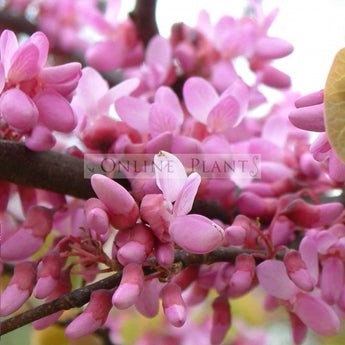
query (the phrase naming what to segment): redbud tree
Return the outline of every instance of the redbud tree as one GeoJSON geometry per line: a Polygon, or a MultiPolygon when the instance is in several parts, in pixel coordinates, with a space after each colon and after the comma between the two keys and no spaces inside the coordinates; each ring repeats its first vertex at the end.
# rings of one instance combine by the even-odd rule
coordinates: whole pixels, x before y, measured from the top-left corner
{"type": "MultiPolygon", "coordinates": [[[[239,321],[232,305],[240,298],[260,291],[263,298],[260,307],[270,311],[280,307],[289,320],[292,342],[301,344],[309,333],[327,337],[338,334],[345,311],[345,214],[342,199],[334,196],[341,194],[345,178],[344,121],[345,59],[343,50],[336,56],[323,90],[303,96],[291,90],[290,76],[273,66],[273,62],[292,53],[293,45],[268,33],[278,10],[265,14],[259,1],[249,1],[244,16],[238,19],[227,14],[213,24],[207,12],[201,12],[195,27],[176,22],[167,38],[160,36],[155,19],[156,0],[138,0],[126,20],[119,20],[120,0],[7,0],[1,9],[0,64],[0,210],[1,232],[1,334],[11,333],[28,323],[42,334],[53,325],[63,332],[63,344],[75,344],[78,338],[84,344],[271,344],[272,340],[263,327],[259,330],[239,321]],[[131,320],[155,319],[154,326],[144,327],[128,340],[123,331],[131,320]],[[252,77],[250,82],[236,63],[243,60],[252,77]],[[273,88],[279,96],[273,103],[265,94],[273,88]]],[[[40,343],[53,344],[53,332],[51,338],[40,343]]]]}

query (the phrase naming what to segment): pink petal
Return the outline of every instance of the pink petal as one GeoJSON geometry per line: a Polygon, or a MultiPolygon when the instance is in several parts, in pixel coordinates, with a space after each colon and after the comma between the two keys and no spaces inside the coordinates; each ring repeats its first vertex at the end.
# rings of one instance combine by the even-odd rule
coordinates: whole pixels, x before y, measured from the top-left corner
{"type": "Polygon", "coordinates": [[[201,178],[199,174],[195,172],[189,175],[177,197],[173,210],[173,214],[176,216],[186,215],[191,211],[194,201],[196,195],[201,182],[201,178]]]}
{"type": "Polygon", "coordinates": [[[108,85],[104,78],[94,69],[90,67],[86,67],[82,69],[82,75],[79,81],[75,96],[73,98],[73,103],[76,103],[82,107],[91,117],[95,117],[96,114],[98,114],[98,101],[109,91],[108,85]]]}
{"type": "Polygon", "coordinates": [[[150,105],[145,101],[141,99],[128,96],[127,97],[123,97],[119,99],[115,102],[115,108],[120,118],[130,126],[135,129],[141,132],[149,132],[149,119],[150,105]]]}
{"type": "Polygon", "coordinates": [[[70,132],[75,128],[76,124],[76,117],[69,103],[65,98],[55,91],[51,90],[42,91],[42,92],[35,96],[34,101],[39,111],[40,115],[40,119],[48,128],[62,132],[66,133],[70,132]]]}
{"type": "Polygon", "coordinates": [[[39,67],[42,68],[46,63],[48,57],[49,47],[49,42],[47,36],[42,32],[37,31],[39,32],[36,32],[32,35],[30,37],[24,44],[25,45],[31,43],[35,45],[38,49],[39,53],[38,62],[39,67]]]}
{"type": "Polygon", "coordinates": [[[186,106],[189,112],[199,121],[206,124],[208,115],[211,110],[219,100],[219,97],[213,86],[207,81],[205,79],[198,77],[190,77],[185,83],[183,89],[183,94],[186,106]]]}
{"type": "Polygon", "coordinates": [[[20,132],[27,132],[34,127],[38,119],[38,110],[35,104],[30,97],[20,90],[16,88],[13,88],[3,93],[0,99],[0,104],[1,114],[8,124],[16,130],[20,132]]]}
{"type": "Polygon", "coordinates": [[[91,184],[95,192],[98,197],[106,206],[110,212],[114,216],[111,222],[115,226],[114,221],[118,228],[126,228],[134,225],[138,219],[139,213],[139,209],[136,203],[133,198],[126,189],[119,184],[109,178],[99,174],[96,174],[91,177],[91,184]]]}
{"type": "Polygon", "coordinates": [[[78,82],[81,77],[81,67],[80,63],[72,62],[67,64],[43,68],[40,74],[40,77],[44,84],[48,88],[52,88],[59,93],[64,96],[68,96],[77,86],[78,82]]]}
{"type": "Polygon", "coordinates": [[[22,260],[27,258],[36,252],[40,249],[43,243],[43,239],[38,237],[34,237],[32,229],[21,228],[13,235],[9,238],[5,242],[1,244],[1,256],[3,260],[22,260]]]}
{"type": "Polygon", "coordinates": [[[144,277],[141,265],[134,263],[130,263],[124,267],[120,285],[118,287],[112,297],[112,302],[115,307],[119,309],[125,309],[136,303],[143,287],[144,281],[144,277]]]}
{"type": "Polygon", "coordinates": [[[340,322],[338,317],[332,308],[320,299],[317,299],[316,297],[306,294],[298,294],[296,301],[294,305],[294,311],[304,324],[312,330],[317,334],[324,336],[330,336],[335,335],[339,332],[340,326],[340,322]]]}
{"type": "Polygon", "coordinates": [[[19,288],[17,284],[12,284],[14,285],[10,285],[2,292],[1,297],[1,316],[6,316],[11,314],[20,308],[27,300],[30,296],[31,292],[27,290],[23,290],[19,288]]]}
{"type": "Polygon", "coordinates": [[[230,127],[233,127],[237,122],[239,118],[240,114],[240,106],[237,100],[232,96],[230,95],[226,97],[221,99],[218,104],[215,105],[211,110],[207,118],[207,127],[210,132],[220,132],[225,130],[230,127]]]}
{"type": "Polygon", "coordinates": [[[319,90],[321,91],[314,92],[310,94],[305,95],[299,98],[295,101],[295,104],[296,108],[306,107],[315,105],[320,104],[324,102],[324,90],[319,90]]]}
{"type": "Polygon", "coordinates": [[[289,114],[289,118],[293,125],[301,129],[310,131],[323,132],[325,131],[323,104],[319,104],[306,107],[298,108],[294,110],[289,114]]]}
{"type": "Polygon", "coordinates": [[[40,53],[38,48],[33,44],[28,44],[20,47],[14,54],[11,60],[11,66],[9,69],[7,77],[12,83],[18,83],[22,81],[30,80],[37,75],[40,69],[39,61],[40,53]]]}
{"type": "Polygon", "coordinates": [[[182,164],[177,157],[165,151],[161,151],[154,156],[155,171],[156,181],[157,185],[162,192],[165,198],[172,203],[177,199],[178,195],[182,189],[187,178],[185,170],[182,164]]]}
{"type": "Polygon", "coordinates": [[[85,311],[81,314],[70,323],[67,327],[65,331],[65,335],[69,338],[71,339],[75,339],[80,338],[89,334],[95,331],[102,326],[102,321],[100,320],[96,320],[94,319],[92,314],[85,312],[85,311]]]}
{"type": "Polygon", "coordinates": [[[344,267],[343,262],[339,259],[335,257],[327,257],[323,262],[320,284],[322,297],[324,301],[331,305],[335,304],[339,299],[343,287],[344,281],[344,267]]]}
{"type": "Polygon", "coordinates": [[[157,315],[159,311],[159,296],[158,285],[159,283],[157,279],[150,280],[145,280],[142,291],[138,301],[135,306],[139,312],[147,318],[151,318],[157,315]]]}
{"type": "Polygon", "coordinates": [[[263,72],[262,78],[261,80],[265,85],[277,88],[287,88],[291,86],[291,80],[290,76],[270,65],[268,65],[263,68],[262,72],[263,72]]]}
{"type": "Polygon", "coordinates": [[[100,71],[109,71],[121,67],[126,57],[125,55],[126,49],[123,43],[119,40],[115,41],[109,41],[97,42],[89,47],[86,53],[86,61],[88,65],[100,71]]]}
{"type": "Polygon", "coordinates": [[[290,318],[291,326],[292,327],[293,339],[296,345],[298,345],[302,343],[305,338],[307,332],[307,328],[303,322],[298,318],[296,314],[290,312],[289,314],[290,318]]]}
{"type": "Polygon", "coordinates": [[[222,296],[217,298],[216,298],[212,304],[213,314],[212,318],[211,339],[211,345],[217,345],[221,344],[225,337],[231,325],[231,315],[230,306],[227,298],[222,296]]]}
{"type": "Polygon", "coordinates": [[[36,125],[33,129],[29,136],[27,137],[25,142],[27,147],[32,150],[35,151],[45,151],[51,149],[55,144],[56,143],[56,139],[48,128],[42,125],[36,125]]]}
{"type": "Polygon", "coordinates": [[[12,58],[15,52],[18,48],[18,44],[16,36],[13,31],[8,30],[4,30],[1,35],[0,40],[0,49],[1,61],[3,64],[6,74],[7,74],[10,67],[12,58]]]}
{"type": "Polygon", "coordinates": [[[260,284],[265,290],[268,294],[280,299],[288,300],[296,293],[297,289],[293,283],[288,277],[284,263],[276,260],[266,260],[258,265],[256,269],[256,274],[260,284]]]}
{"type": "Polygon", "coordinates": [[[98,106],[99,112],[104,114],[109,112],[109,107],[117,100],[125,96],[127,96],[131,94],[135,89],[137,89],[140,84],[140,79],[136,78],[131,78],[126,80],[125,80],[110,89],[106,92],[104,96],[100,97],[98,101],[98,106]]]}
{"type": "Polygon", "coordinates": [[[203,216],[195,214],[191,214],[189,215],[179,216],[173,219],[170,224],[169,231],[174,242],[182,248],[193,253],[201,254],[209,252],[220,246],[224,238],[224,233],[223,229],[209,219],[203,216]]]}
{"type": "Polygon", "coordinates": [[[172,63],[172,51],[170,43],[168,40],[158,35],[156,35],[150,40],[146,50],[146,54],[145,61],[148,65],[154,68],[159,74],[159,83],[163,82],[166,78],[169,71],[170,66],[172,63]]]}
{"type": "Polygon", "coordinates": [[[155,96],[155,102],[164,105],[170,109],[174,114],[177,120],[178,125],[182,124],[184,116],[183,113],[179,100],[177,96],[171,88],[164,86],[162,86],[156,91],[155,96]]]}
{"type": "Polygon", "coordinates": [[[0,93],[1,93],[4,87],[5,83],[5,71],[4,66],[1,62],[0,64],[0,93]]]}
{"type": "Polygon", "coordinates": [[[280,38],[264,36],[264,37],[260,38],[257,43],[255,49],[255,54],[258,58],[270,60],[284,57],[290,54],[293,50],[293,46],[288,42],[280,38]]]}
{"type": "Polygon", "coordinates": [[[178,129],[178,121],[175,115],[170,108],[164,105],[156,103],[153,103],[151,106],[149,116],[149,127],[152,137],[155,137],[162,133],[167,132],[177,133],[178,129]]]}
{"type": "Polygon", "coordinates": [[[181,288],[177,284],[173,283],[167,283],[162,290],[162,303],[165,315],[169,323],[176,327],[181,327],[185,323],[187,315],[186,310],[185,304],[181,295],[181,288]]]}

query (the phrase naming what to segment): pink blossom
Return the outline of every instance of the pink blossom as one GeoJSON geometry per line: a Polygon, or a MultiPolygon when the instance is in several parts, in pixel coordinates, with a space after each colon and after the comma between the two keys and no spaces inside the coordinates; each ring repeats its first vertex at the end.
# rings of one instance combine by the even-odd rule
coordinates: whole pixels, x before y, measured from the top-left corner
{"type": "Polygon", "coordinates": [[[283,263],[275,260],[267,260],[257,266],[256,272],[260,285],[271,295],[281,300],[289,302],[287,308],[297,315],[302,322],[316,333],[321,335],[328,336],[333,335],[338,333],[340,325],[339,319],[335,312],[328,304],[314,296],[300,291],[297,287],[289,278],[283,263]]]}
{"type": "Polygon", "coordinates": [[[144,262],[153,249],[154,243],[154,239],[152,233],[148,227],[141,223],[137,223],[133,228],[120,231],[116,236],[115,241],[116,246],[119,248],[116,254],[119,261],[122,265],[126,265],[130,263],[136,263],[140,264],[144,262]]]}
{"type": "Polygon", "coordinates": [[[24,259],[33,254],[40,249],[46,237],[50,233],[52,226],[52,212],[47,208],[40,206],[32,206],[27,213],[26,219],[18,230],[11,236],[1,243],[1,255],[4,260],[17,260],[24,259]]]}
{"type": "Polygon", "coordinates": [[[231,325],[231,319],[230,306],[227,298],[220,296],[215,299],[212,304],[213,312],[212,324],[211,335],[211,344],[214,345],[221,344],[227,333],[231,325]]]}
{"type": "Polygon", "coordinates": [[[35,268],[34,264],[30,262],[21,262],[23,263],[18,263],[15,267],[14,273],[8,285],[1,295],[1,316],[6,316],[12,313],[20,308],[27,300],[30,296],[32,292],[35,280],[36,275],[35,268]]]}
{"type": "Polygon", "coordinates": [[[206,124],[209,131],[212,132],[221,132],[230,127],[234,127],[239,124],[242,119],[247,108],[248,96],[249,94],[247,85],[239,78],[234,81],[219,97],[216,91],[210,83],[203,79],[198,77],[193,77],[188,79],[184,85],[183,92],[184,98],[187,108],[194,118],[202,123],[206,124]]]}
{"type": "Polygon", "coordinates": [[[181,295],[181,288],[177,285],[173,283],[167,283],[162,290],[162,302],[164,313],[169,323],[176,327],[182,327],[186,320],[186,309],[184,301],[181,295]]]}
{"type": "Polygon", "coordinates": [[[37,282],[34,290],[34,294],[36,298],[44,298],[51,294],[55,289],[57,287],[61,272],[62,264],[59,254],[55,252],[53,252],[45,255],[42,259],[37,268],[37,282]]]}
{"type": "Polygon", "coordinates": [[[71,63],[56,67],[46,67],[49,45],[47,37],[41,32],[36,32],[19,47],[15,34],[11,31],[5,30],[0,36],[1,62],[3,72],[0,83],[3,87],[3,92],[0,98],[0,108],[2,116],[14,131],[27,136],[28,144],[31,149],[40,151],[51,148],[55,143],[54,137],[50,132],[54,130],[64,132],[71,132],[76,125],[75,115],[69,103],[70,94],[74,91],[80,77],[80,63],[71,63]]]}
{"type": "Polygon", "coordinates": [[[122,229],[132,227],[136,222],[139,215],[139,208],[135,201],[125,188],[109,178],[99,174],[94,174],[91,179],[91,184],[97,195],[107,208],[110,218],[110,222],[115,228],[122,229]]]}
{"type": "Polygon", "coordinates": [[[136,303],[143,287],[144,281],[144,277],[141,265],[134,263],[129,263],[124,267],[120,284],[115,291],[112,297],[112,301],[113,305],[119,309],[125,309],[136,303]]]}
{"type": "Polygon", "coordinates": [[[100,289],[92,292],[89,303],[83,312],[72,321],[67,327],[65,331],[66,336],[71,339],[74,339],[82,337],[93,332],[103,325],[107,318],[109,312],[111,308],[111,295],[109,291],[100,289]]]}

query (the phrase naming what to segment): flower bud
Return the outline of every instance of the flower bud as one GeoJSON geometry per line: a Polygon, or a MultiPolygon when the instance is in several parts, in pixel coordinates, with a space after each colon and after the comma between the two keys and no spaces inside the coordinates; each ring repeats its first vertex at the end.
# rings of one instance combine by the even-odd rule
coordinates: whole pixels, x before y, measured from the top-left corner
{"type": "Polygon", "coordinates": [[[165,315],[169,323],[176,327],[182,327],[186,320],[186,307],[181,295],[181,288],[177,285],[173,283],[167,283],[162,290],[162,302],[165,315]]]}
{"type": "Polygon", "coordinates": [[[231,325],[231,317],[230,306],[227,298],[223,296],[219,296],[221,297],[216,298],[212,304],[213,314],[212,320],[211,337],[211,345],[217,345],[221,344],[226,335],[226,334],[229,329],[231,325]]]}
{"type": "Polygon", "coordinates": [[[139,210],[138,206],[133,198],[125,188],[111,179],[99,174],[96,174],[91,177],[91,183],[94,190],[99,199],[103,202],[109,211],[110,221],[113,226],[118,229],[124,229],[133,226],[136,222],[139,216],[139,210]]]}
{"type": "Polygon", "coordinates": [[[15,265],[14,273],[12,278],[8,285],[1,295],[1,302],[0,306],[1,310],[1,316],[6,316],[14,312],[20,308],[26,301],[30,296],[32,292],[34,283],[35,282],[36,272],[34,264],[30,262],[23,262],[15,265]]]}
{"type": "Polygon", "coordinates": [[[315,283],[313,279],[308,271],[306,266],[302,259],[301,254],[295,250],[291,250],[284,256],[284,262],[289,278],[300,288],[305,291],[309,292],[313,290],[315,283]]]}
{"type": "Polygon", "coordinates": [[[115,243],[119,248],[117,252],[117,258],[122,265],[126,265],[132,262],[140,264],[143,263],[152,250],[154,245],[152,233],[149,228],[144,225],[140,223],[135,225],[132,229],[127,230],[123,230],[118,233],[115,239],[115,243]]]}
{"type": "Polygon", "coordinates": [[[119,309],[125,309],[136,303],[141,292],[144,282],[144,278],[143,271],[141,265],[134,263],[130,263],[124,267],[120,284],[114,293],[112,297],[112,301],[113,305],[119,309]]]}
{"type": "Polygon", "coordinates": [[[108,316],[110,310],[112,306],[111,301],[111,294],[108,290],[104,290],[96,290],[91,293],[90,301],[85,310],[70,323],[65,330],[65,334],[68,338],[73,339],[79,338],[87,335],[95,331],[102,326],[105,322],[108,316]]]}
{"type": "Polygon", "coordinates": [[[36,298],[44,298],[48,296],[57,286],[60,275],[62,264],[60,257],[58,253],[52,252],[54,253],[49,253],[44,256],[41,261],[38,265],[37,269],[37,273],[38,279],[35,287],[34,294],[36,298]]]}

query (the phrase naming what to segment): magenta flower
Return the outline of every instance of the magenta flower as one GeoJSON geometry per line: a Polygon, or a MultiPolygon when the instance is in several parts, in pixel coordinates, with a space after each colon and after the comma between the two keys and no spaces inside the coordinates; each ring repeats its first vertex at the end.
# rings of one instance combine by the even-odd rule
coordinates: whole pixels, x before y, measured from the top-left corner
{"type": "Polygon", "coordinates": [[[237,126],[242,120],[245,115],[247,108],[249,96],[249,87],[238,77],[219,97],[213,86],[207,81],[199,77],[190,77],[184,85],[183,93],[186,106],[189,111],[196,120],[206,125],[209,132],[222,132],[229,128],[237,126]]]}
{"type": "Polygon", "coordinates": [[[14,273],[11,280],[6,288],[1,295],[1,316],[6,316],[12,313],[20,308],[27,300],[30,296],[32,292],[36,276],[36,272],[34,264],[30,262],[21,262],[23,263],[18,263],[15,267],[14,273]]]}
{"type": "Polygon", "coordinates": [[[91,179],[91,183],[94,190],[98,197],[106,207],[110,219],[110,223],[117,229],[122,229],[132,227],[137,221],[139,214],[139,210],[138,206],[133,198],[126,189],[119,184],[109,178],[99,174],[94,174],[91,179]]]}
{"type": "Polygon", "coordinates": [[[71,339],[74,339],[82,337],[93,332],[103,325],[107,318],[112,305],[111,302],[111,295],[110,291],[106,290],[98,290],[92,292],[89,304],[87,306],[83,312],[70,323],[67,327],[65,331],[66,336],[71,339]]]}
{"type": "Polygon", "coordinates": [[[256,273],[260,284],[265,290],[269,294],[284,302],[288,310],[297,315],[302,322],[316,333],[325,336],[335,335],[339,332],[340,322],[338,317],[334,310],[326,303],[322,300],[313,295],[301,291],[290,279],[287,273],[284,263],[274,260],[267,260],[257,266],[256,273]]]}
{"type": "Polygon", "coordinates": [[[115,307],[119,309],[125,309],[136,303],[142,290],[144,282],[144,276],[143,271],[141,265],[134,263],[128,263],[124,268],[122,274],[121,282],[115,291],[112,297],[112,302],[115,307]]]}
{"type": "Polygon", "coordinates": [[[169,323],[176,327],[181,327],[185,323],[187,315],[186,314],[186,307],[183,299],[181,295],[181,288],[174,283],[167,283],[162,290],[162,302],[164,313],[169,323]]]}
{"type": "Polygon", "coordinates": [[[1,64],[0,82],[2,93],[0,99],[0,111],[2,116],[15,133],[26,136],[26,144],[30,149],[38,151],[49,149],[56,143],[52,131],[59,131],[65,133],[71,132],[76,127],[76,119],[73,111],[69,103],[70,97],[76,86],[81,75],[79,63],[70,63],[62,66],[46,67],[49,45],[47,38],[42,32],[36,32],[19,47],[14,32],[6,30],[0,36],[1,64]]]}
{"type": "Polygon", "coordinates": [[[161,190],[165,198],[170,204],[174,203],[172,210],[172,217],[169,227],[169,232],[173,241],[184,249],[196,253],[205,253],[213,250],[222,243],[224,235],[223,229],[209,219],[201,215],[193,214],[187,214],[191,211],[196,194],[201,181],[200,174],[193,173],[187,177],[186,173],[182,164],[175,156],[167,152],[162,151],[154,157],[156,180],[158,186],[161,190]]]}

